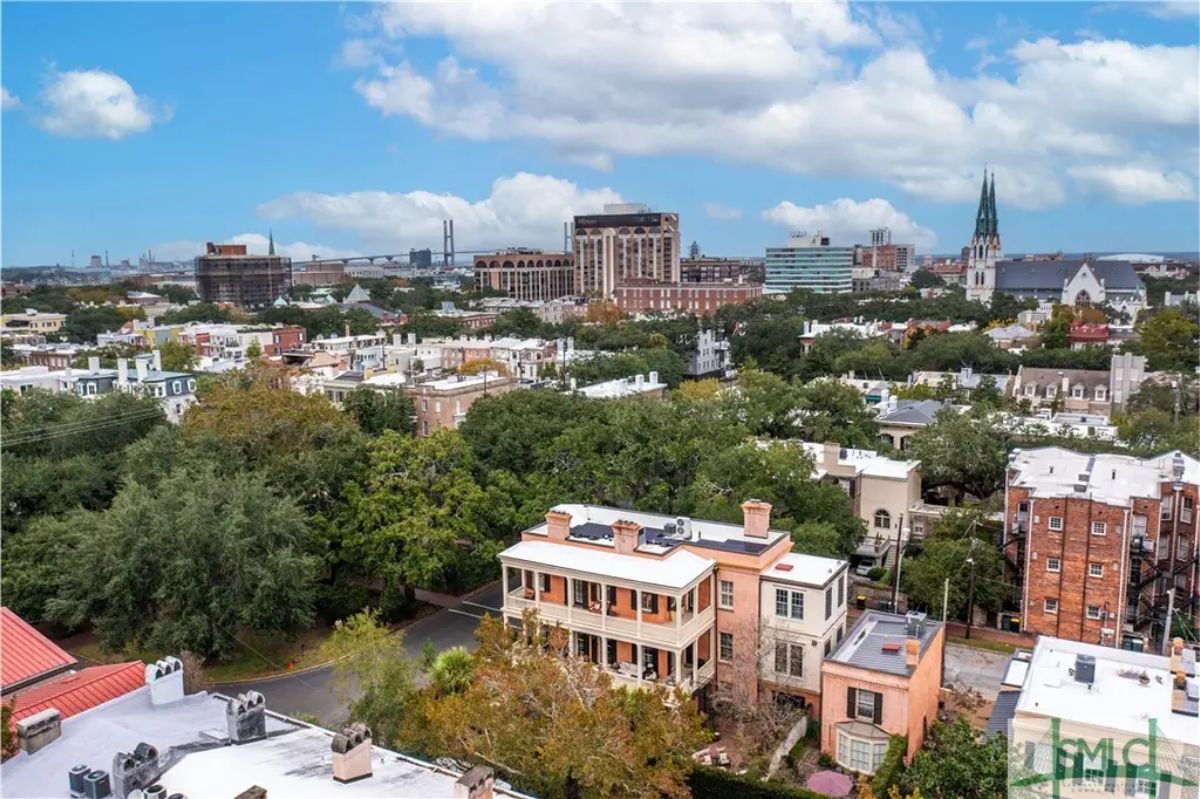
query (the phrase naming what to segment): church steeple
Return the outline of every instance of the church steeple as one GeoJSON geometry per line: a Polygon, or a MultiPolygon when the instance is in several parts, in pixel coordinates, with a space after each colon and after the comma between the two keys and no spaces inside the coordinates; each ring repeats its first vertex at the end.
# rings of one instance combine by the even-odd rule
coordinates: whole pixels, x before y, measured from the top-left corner
{"type": "Polygon", "coordinates": [[[275,255],[275,247],[273,239],[273,231],[269,229],[269,255],[275,255]]]}
{"type": "Polygon", "coordinates": [[[990,211],[991,207],[989,200],[988,183],[986,170],[984,173],[979,204],[977,212],[975,231],[975,237],[985,237],[990,234],[992,226],[990,211]]]}
{"type": "Polygon", "coordinates": [[[990,229],[989,231],[992,236],[998,236],[998,216],[996,206],[994,169],[991,175],[991,183],[990,183],[988,200],[990,223],[990,229]]]}

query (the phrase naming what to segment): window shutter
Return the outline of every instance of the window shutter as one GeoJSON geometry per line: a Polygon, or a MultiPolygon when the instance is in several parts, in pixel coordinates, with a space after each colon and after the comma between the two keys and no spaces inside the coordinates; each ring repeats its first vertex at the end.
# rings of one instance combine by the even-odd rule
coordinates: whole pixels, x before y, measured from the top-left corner
{"type": "Polygon", "coordinates": [[[850,719],[856,718],[856,689],[850,686],[847,690],[847,713],[850,719]]]}
{"type": "Polygon", "coordinates": [[[874,723],[878,725],[882,720],[882,715],[883,697],[882,693],[875,692],[874,697],[874,723]]]}
{"type": "Polygon", "coordinates": [[[1035,756],[1036,750],[1036,744],[1028,741],[1025,744],[1025,767],[1031,771],[1034,767],[1035,756]]]}
{"type": "Polygon", "coordinates": [[[655,614],[658,612],[658,602],[659,596],[656,594],[650,594],[650,613],[655,614]]]}

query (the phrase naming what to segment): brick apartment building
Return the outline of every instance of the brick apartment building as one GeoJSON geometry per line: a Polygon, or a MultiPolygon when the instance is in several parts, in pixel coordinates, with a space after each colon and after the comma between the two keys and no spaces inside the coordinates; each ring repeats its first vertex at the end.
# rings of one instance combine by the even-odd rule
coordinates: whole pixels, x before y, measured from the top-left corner
{"type": "Polygon", "coordinates": [[[569,630],[572,650],[610,671],[616,684],[639,686],[656,683],[683,688],[705,708],[715,695],[753,702],[766,697],[809,706],[819,713],[821,661],[844,636],[849,585],[846,561],[792,553],[789,533],[769,528],[771,504],[751,499],[743,503],[744,519],[740,525],[576,504],[557,505],[546,514],[546,521],[522,532],[522,540],[501,553],[505,620],[516,623],[528,609],[544,621],[569,630]]]}
{"type": "Polygon", "coordinates": [[[246,244],[215,244],[209,241],[205,254],[195,258],[195,276],[197,293],[201,302],[232,305],[248,309],[266,308],[287,292],[292,283],[291,258],[275,255],[273,242],[267,255],[248,254],[246,244]]]}
{"type": "Polygon", "coordinates": [[[460,375],[413,385],[405,385],[403,391],[413,399],[416,416],[416,433],[420,436],[427,436],[441,428],[458,428],[473,402],[483,396],[504,394],[516,387],[516,381],[511,377],[490,373],[468,376],[460,375]]]}
{"type": "Polygon", "coordinates": [[[765,262],[761,259],[747,258],[743,259],[703,257],[681,259],[680,268],[680,283],[729,283],[742,281],[761,283],[765,262]]]}
{"type": "Polygon", "coordinates": [[[476,255],[474,259],[474,283],[476,291],[488,289],[499,292],[511,299],[527,301],[548,301],[575,294],[576,277],[573,254],[563,252],[547,252],[539,249],[514,248],[476,255]]]}
{"type": "Polygon", "coordinates": [[[678,214],[653,212],[641,204],[606,204],[601,214],[574,217],[573,257],[576,270],[575,293],[612,298],[617,286],[631,280],[649,280],[657,283],[676,284],[680,281],[680,235],[678,214]]]}
{"type": "Polygon", "coordinates": [[[1013,451],[1008,468],[1002,550],[1015,574],[1022,599],[1020,620],[1022,631],[1104,645],[1154,649],[1161,637],[1169,604],[1175,614],[1194,619],[1197,614],[1197,509],[1200,462],[1178,451],[1147,459],[1120,455],[1079,453],[1056,447],[1013,451]]]}
{"type": "Polygon", "coordinates": [[[685,283],[670,285],[647,280],[631,280],[618,285],[614,292],[615,303],[625,313],[633,314],[678,311],[690,312],[699,315],[712,315],[723,305],[739,305],[761,297],[763,293],[763,285],[759,283],[744,282],[716,283],[685,283]]]}

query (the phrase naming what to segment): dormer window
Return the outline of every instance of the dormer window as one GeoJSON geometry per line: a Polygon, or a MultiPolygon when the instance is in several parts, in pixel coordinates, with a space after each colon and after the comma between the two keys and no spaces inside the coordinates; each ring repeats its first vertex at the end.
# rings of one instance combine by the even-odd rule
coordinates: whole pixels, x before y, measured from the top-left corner
{"type": "Polygon", "coordinates": [[[1095,390],[1095,400],[1103,402],[1107,400],[1107,388],[1103,386],[1097,386],[1095,390]]]}
{"type": "Polygon", "coordinates": [[[1083,398],[1084,394],[1084,387],[1076,385],[1072,390],[1072,397],[1078,399],[1083,398]]]}

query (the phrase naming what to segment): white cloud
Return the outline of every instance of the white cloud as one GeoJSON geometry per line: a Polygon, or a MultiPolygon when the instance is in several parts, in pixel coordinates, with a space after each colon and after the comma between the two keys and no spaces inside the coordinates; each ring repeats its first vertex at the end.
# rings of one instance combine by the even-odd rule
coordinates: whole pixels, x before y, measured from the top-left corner
{"type": "Polygon", "coordinates": [[[708,218],[720,221],[733,221],[742,218],[742,212],[739,208],[732,207],[719,203],[704,203],[704,212],[708,218]]]}
{"type": "Polygon", "coordinates": [[[15,95],[9,92],[6,87],[0,86],[0,110],[9,110],[17,108],[21,105],[20,99],[15,95]]]}
{"type": "Polygon", "coordinates": [[[613,155],[695,154],[751,163],[822,177],[884,180],[919,198],[969,202],[983,162],[995,167],[1005,188],[1000,202],[1030,209],[1065,202],[1072,168],[1137,162],[1150,150],[1168,152],[1168,171],[1196,172],[1200,48],[1139,45],[1117,40],[1024,40],[1007,52],[993,53],[984,38],[966,43],[980,54],[979,70],[1000,58],[1007,67],[1004,78],[974,73],[960,76],[936,70],[910,41],[924,36],[914,18],[889,8],[879,12],[840,3],[751,4],[446,4],[400,3],[375,8],[373,34],[401,44],[409,37],[445,37],[451,52],[430,70],[396,59],[370,68],[354,84],[367,103],[386,115],[405,115],[437,131],[478,140],[513,138],[545,142],[565,160],[609,167],[613,155]],[[848,48],[872,48],[865,58],[849,58],[848,48]]]}
{"type": "Polygon", "coordinates": [[[1084,192],[1109,197],[1128,204],[1141,204],[1149,202],[1191,200],[1195,198],[1195,178],[1178,171],[1166,173],[1159,170],[1135,166],[1091,166],[1072,168],[1069,173],[1084,192]]]}
{"type": "MultiPolygon", "coordinates": [[[[295,262],[311,260],[314,255],[324,259],[354,257],[364,253],[350,249],[343,249],[297,241],[288,243],[275,240],[276,254],[288,256],[295,262]]],[[[186,240],[179,240],[157,244],[149,248],[156,260],[177,261],[187,261],[205,252],[206,242],[186,240]]],[[[269,237],[262,233],[239,233],[220,240],[224,243],[245,244],[249,253],[267,253],[269,249],[269,237]]]]}
{"type": "Polygon", "coordinates": [[[829,236],[838,244],[846,246],[870,241],[869,232],[873,229],[886,227],[891,229],[893,243],[914,243],[920,251],[930,251],[937,243],[936,234],[931,230],[919,225],[885,199],[873,198],[861,202],[848,198],[840,198],[828,204],[820,204],[810,207],[798,206],[787,200],[763,212],[762,218],[793,230],[804,231],[814,235],[818,230],[829,236]]]}
{"type": "Polygon", "coordinates": [[[1194,18],[1200,15],[1200,3],[1195,0],[1183,0],[1179,2],[1145,2],[1134,4],[1140,9],[1156,18],[1169,20],[1183,18],[1194,18]]]}
{"type": "Polygon", "coordinates": [[[156,122],[168,120],[171,111],[136,93],[129,83],[115,73],[95,69],[51,73],[48,84],[40,95],[45,110],[38,122],[45,130],[55,135],[74,137],[99,137],[116,140],[130,134],[144,132],[156,122]]]}
{"type": "Polygon", "coordinates": [[[621,202],[618,194],[610,189],[583,190],[569,181],[547,176],[520,173],[495,180],[487,198],[473,201],[453,194],[437,194],[421,190],[404,193],[365,191],[336,194],[297,192],[260,205],[259,213],[270,219],[303,219],[324,228],[355,233],[370,252],[403,251],[410,247],[441,247],[442,220],[452,218],[455,223],[456,248],[461,251],[516,245],[561,247],[563,222],[575,214],[599,211],[605,203],[621,202]]]}

